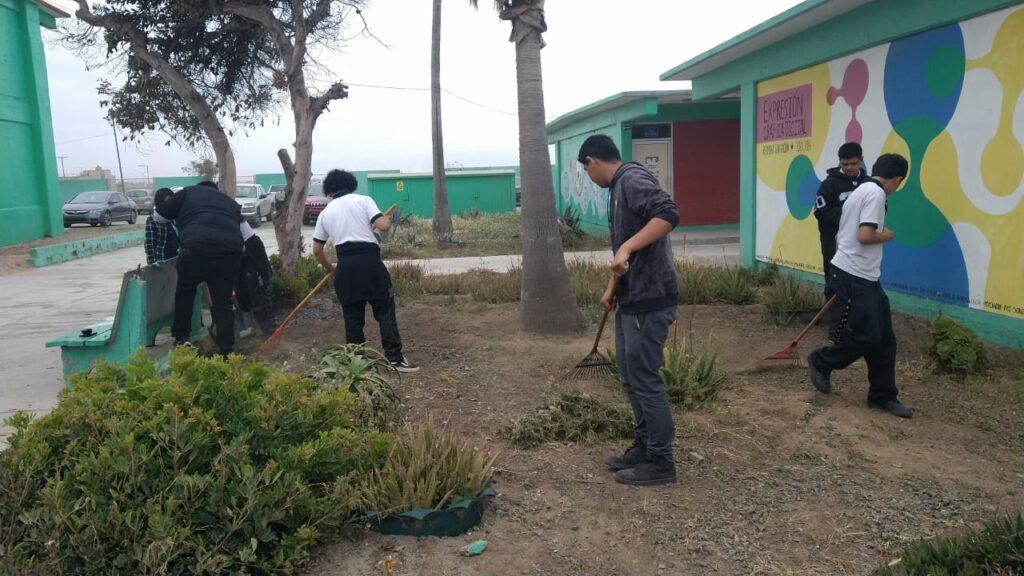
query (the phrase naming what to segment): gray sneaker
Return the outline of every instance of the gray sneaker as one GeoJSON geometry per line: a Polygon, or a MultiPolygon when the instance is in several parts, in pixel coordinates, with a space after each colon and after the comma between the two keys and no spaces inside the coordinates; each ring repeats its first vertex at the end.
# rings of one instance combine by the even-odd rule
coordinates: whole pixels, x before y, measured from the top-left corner
{"type": "Polygon", "coordinates": [[[617,471],[632,468],[641,463],[646,457],[646,451],[639,441],[635,441],[622,455],[612,455],[607,457],[604,462],[610,470],[617,471]]]}
{"type": "Polygon", "coordinates": [[[407,358],[403,357],[400,361],[391,361],[390,366],[395,370],[402,373],[411,373],[419,371],[420,367],[413,364],[407,358]]]}
{"type": "Polygon", "coordinates": [[[649,456],[633,468],[618,471],[615,475],[615,482],[622,484],[644,486],[651,486],[675,483],[677,479],[675,462],[664,457],[649,456]]]}

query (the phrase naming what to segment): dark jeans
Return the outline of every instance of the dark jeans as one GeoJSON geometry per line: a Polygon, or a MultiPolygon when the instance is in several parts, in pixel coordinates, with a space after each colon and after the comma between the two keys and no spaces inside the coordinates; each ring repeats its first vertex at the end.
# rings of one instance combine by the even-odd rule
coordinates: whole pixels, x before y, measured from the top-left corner
{"type": "Polygon", "coordinates": [[[198,254],[182,250],[177,261],[177,285],[175,295],[175,312],[172,334],[176,339],[188,338],[192,330],[191,322],[193,306],[199,283],[206,282],[209,290],[212,302],[211,312],[216,329],[215,334],[217,344],[223,354],[228,354],[233,350],[234,340],[234,315],[232,293],[240,260],[241,254],[216,255],[198,254]]]}
{"type": "Polygon", "coordinates": [[[402,343],[397,323],[395,301],[392,293],[385,298],[369,300],[359,300],[348,303],[342,305],[345,325],[346,341],[350,344],[362,344],[366,341],[364,333],[366,303],[370,304],[375,319],[379,325],[383,349],[388,360],[396,363],[403,359],[402,343]]]}
{"type": "Polygon", "coordinates": [[[832,265],[828,281],[830,289],[836,293],[837,301],[832,310],[829,332],[833,345],[812,351],[810,360],[819,368],[828,371],[844,369],[860,358],[864,358],[868,367],[869,390],[868,397],[869,402],[879,404],[896,399],[898,395],[895,377],[896,340],[892,326],[889,300],[879,282],[874,282],[854,276],[832,265]]]}
{"type": "Polygon", "coordinates": [[[665,384],[660,372],[664,357],[664,347],[670,326],[676,318],[677,310],[675,305],[658,310],[635,314],[624,313],[619,310],[616,314],[616,359],[620,380],[629,398],[633,410],[635,422],[635,440],[652,456],[673,459],[673,442],[675,430],[665,384]]]}

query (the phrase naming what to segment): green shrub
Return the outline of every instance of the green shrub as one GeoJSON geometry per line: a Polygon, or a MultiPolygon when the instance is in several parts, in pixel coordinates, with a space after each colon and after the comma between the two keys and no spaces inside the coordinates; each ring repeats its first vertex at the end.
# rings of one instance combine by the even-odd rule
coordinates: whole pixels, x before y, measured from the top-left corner
{"type": "Polygon", "coordinates": [[[958,538],[942,538],[932,541],[923,541],[912,544],[898,560],[876,571],[879,576],[966,576],[999,575],[1012,576],[1024,574],[1024,515],[1019,514],[995,520],[976,530],[970,530],[958,538]]]}
{"type": "Polygon", "coordinates": [[[724,388],[726,377],[718,362],[718,354],[707,345],[697,346],[691,338],[679,337],[677,332],[666,345],[664,351],[664,363],[660,369],[670,401],[675,404],[689,410],[697,409],[715,400],[724,388]]]}
{"type": "Polygon", "coordinates": [[[310,546],[355,525],[360,491],[350,474],[368,468],[390,450],[390,436],[358,427],[359,410],[348,390],[324,387],[313,380],[284,374],[272,366],[235,357],[228,361],[201,358],[188,350],[171,354],[168,376],[157,375],[157,366],[140,353],[126,366],[101,365],[76,380],[51,413],[34,421],[21,414],[9,421],[16,429],[0,458],[0,574],[291,574],[307,556],[310,546]]]}
{"type": "Polygon", "coordinates": [[[679,304],[710,304],[715,300],[714,268],[707,266],[701,265],[691,261],[682,261],[676,260],[675,265],[679,290],[678,299],[679,304]]]}
{"type": "Polygon", "coordinates": [[[368,476],[361,493],[361,501],[364,508],[384,515],[397,512],[424,509],[440,508],[474,496],[491,483],[495,457],[471,446],[449,428],[439,428],[429,421],[419,425],[409,425],[393,444],[387,456],[372,469],[368,470],[368,476]]]}
{"type": "Polygon", "coordinates": [[[789,325],[793,318],[799,313],[818,308],[823,304],[821,292],[814,287],[790,275],[777,276],[774,282],[762,291],[761,298],[766,310],[769,321],[781,326],[789,325]]]}
{"type": "Polygon", "coordinates": [[[748,269],[754,282],[758,286],[767,286],[773,284],[780,275],[778,266],[773,263],[765,265],[759,265],[755,268],[748,269]]]}
{"type": "Polygon", "coordinates": [[[275,254],[270,256],[270,261],[273,275],[267,287],[267,293],[276,308],[290,308],[298,304],[325,276],[326,272],[312,255],[301,257],[296,261],[294,273],[290,274],[284,272],[281,266],[279,255],[275,254]]]}
{"type": "Polygon", "coordinates": [[[735,266],[715,267],[712,273],[713,279],[712,281],[715,301],[738,305],[745,305],[753,303],[756,299],[757,293],[757,287],[755,281],[755,275],[751,270],[735,266]]]}
{"type": "Polygon", "coordinates": [[[572,391],[548,399],[546,405],[502,428],[498,433],[515,445],[524,448],[533,448],[550,441],[562,441],[586,444],[607,440],[632,438],[634,434],[633,414],[629,407],[621,404],[609,404],[587,393],[572,391]]]}
{"type": "Polygon", "coordinates": [[[571,205],[567,205],[562,214],[558,219],[559,229],[563,246],[565,248],[572,248],[583,240],[587,236],[581,225],[581,214],[571,205]]]}
{"type": "Polygon", "coordinates": [[[312,375],[320,384],[347,390],[358,400],[362,409],[361,420],[367,427],[376,427],[383,430],[391,427],[396,420],[400,401],[390,382],[380,371],[392,369],[387,360],[380,352],[361,344],[333,345],[320,354],[318,364],[312,375]]]}
{"type": "Polygon", "coordinates": [[[978,373],[985,369],[988,362],[984,345],[973,330],[956,322],[947,316],[941,314],[932,324],[931,332],[927,338],[925,345],[927,353],[936,363],[939,370],[961,376],[978,373]]]}

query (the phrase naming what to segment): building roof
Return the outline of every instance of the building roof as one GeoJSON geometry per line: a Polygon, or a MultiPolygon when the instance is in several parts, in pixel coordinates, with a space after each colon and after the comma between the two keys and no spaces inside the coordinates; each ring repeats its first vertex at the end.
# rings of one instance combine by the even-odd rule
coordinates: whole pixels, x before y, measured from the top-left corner
{"type": "Polygon", "coordinates": [[[867,4],[872,0],[807,0],[723,43],[687,61],[660,75],[660,80],[691,80],[757,51],[824,22],[867,4]]]}
{"type": "Polygon", "coordinates": [[[66,18],[72,15],[56,5],[46,0],[35,0],[36,3],[41,9],[55,18],[66,18]]]}
{"type": "Polygon", "coordinates": [[[687,89],[668,90],[629,91],[616,94],[597,101],[562,115],[547,124],[548,133],[556,131],[582,120],[629,103],[653,97],[657,97],[659,104],[679,103],[691,101],[691,91],[687,89]]]}

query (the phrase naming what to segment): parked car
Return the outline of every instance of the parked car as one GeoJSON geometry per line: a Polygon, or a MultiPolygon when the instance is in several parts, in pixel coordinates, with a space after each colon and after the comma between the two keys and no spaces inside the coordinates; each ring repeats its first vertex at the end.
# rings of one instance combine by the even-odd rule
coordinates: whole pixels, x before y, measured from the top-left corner
{"type": "Polygon", "coordinates": [[[151,213],[153,209],[154,195],[152,191],[144,189],[133,189],[126,192],[127,195],[135,204],[139,213],[151,213]]]}
{"type": "Polygon", "coordinates": [[[259,184],[238,183],[236,187],[236,201],[241,207],[242,214],[253,227],[259,226],[262,219],[269,221],[276,215],[273,197],[259,184]]]}
{"type": "Polygon", "coordinates": [[[303,217],[303,223],[308,225],[315,223],[319,215],[327,205],[331,199],[325,196],[323,190],[323,185],[319,183],[310,185],[305,203],[303,217]]]}
{"type": "Polygon", "coordinates": [[[109,191],[81,192],[63,206],[63,219],[65,228],[76,223],[85,223],[95,226],[109,226],[116,221],[125,221],[132,225],[136,222],[138,215],[137,207],[125,194],[109,191]]]}

